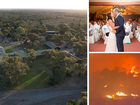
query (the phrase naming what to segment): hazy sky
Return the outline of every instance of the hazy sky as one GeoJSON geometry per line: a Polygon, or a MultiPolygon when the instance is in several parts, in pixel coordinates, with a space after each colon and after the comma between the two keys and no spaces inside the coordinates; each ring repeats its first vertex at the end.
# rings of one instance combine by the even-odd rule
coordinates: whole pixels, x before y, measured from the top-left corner
{"type": "Polygon", "coordinates": [[[89,2],[140,2],[140,0],[89,0],[89,2]]]}
{"type": "Polygon", "coordinates": [[[90,52],[89,57],[89,74],[93,73],[95,71],[101,70],[105,68],[107,68],[111,70],[113,70],[115,67],[124,68],[128,70],[129,70],[134,66],[136,66],[136,69],[139,69],[140,67],[140,54],[129,54],[131,53],[123,54],[91,54],[90,52]]]}
{"type": "Polygon", "coordinates": [[[87,9],[88,4],[88,0],[1,0],[0,5],[1,3],[0,8],[1,9],[24,9],[22,8],[27,9],[87,9]]]}

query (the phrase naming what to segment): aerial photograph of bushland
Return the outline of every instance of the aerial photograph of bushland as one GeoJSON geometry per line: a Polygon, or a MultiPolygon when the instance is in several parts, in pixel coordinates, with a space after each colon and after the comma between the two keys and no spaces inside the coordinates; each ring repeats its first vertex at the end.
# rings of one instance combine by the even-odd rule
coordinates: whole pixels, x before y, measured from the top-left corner
{"type": "Polygon", "coordinates": [[[87,11],[85,10],[54,9],[0,9],[0,105],[87,105],[87,11]]]}

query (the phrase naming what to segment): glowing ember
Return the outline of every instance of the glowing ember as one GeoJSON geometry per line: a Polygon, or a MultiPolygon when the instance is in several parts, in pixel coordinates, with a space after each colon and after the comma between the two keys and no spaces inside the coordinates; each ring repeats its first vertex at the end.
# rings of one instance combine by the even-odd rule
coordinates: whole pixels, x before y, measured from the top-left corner
{"type": "Polygon", "coordinates": [[[135,97],[139,97],[138,96],[137,94],[132,94],[131,92],[131,96],[135,97]]]}
{"type": "Polygon", "coordinates": [[[106,95],[106,97],[112,99],[110,98],[114,98],[114,95],[106,95]]]}
{"type": "Polygon", "coordinates": [[[108,86],[106,85],[103,87],[106,88],[108,86]]]}
{"type": "Polygon", "coordinates": [[[135,74],[138,74],[140,72],[135,71],[135,74]]]}
{"type": "Polygon", "coordinates": [[[120,87],[124,87],[124,85],[120,84],[120,87]]]}
{"type": "Polygon", "coordinates": [[[122,93],[124,92],[119,92],[119,91],[115,94],[118,96],[127,96],[127,94],[122,93]]]}
{"type": "Polygon", "coordinates": [[[138,75],[133,75],[133,77],[138,77],[138,75]]]}

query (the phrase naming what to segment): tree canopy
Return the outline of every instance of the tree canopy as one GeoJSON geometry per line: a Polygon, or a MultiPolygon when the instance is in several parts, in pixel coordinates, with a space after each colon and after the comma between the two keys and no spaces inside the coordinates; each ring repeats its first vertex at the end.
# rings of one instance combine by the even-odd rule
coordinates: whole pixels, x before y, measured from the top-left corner
{"type": "Polygon", "coordinates": [[[25,29],[22,27],[18,27],[16,30],[17,34],[23,35],[24,33],[25,35],[25,29]]]}
{"type": "Polygon", "coordinates": [[[32,42],[36,42],[34,41],[39,40],[39,36],[35,33],[32,33],[28,35],[28,37],[32,42]]]}
{"type": "Polygon", "coordinates": [[[76,60],[74,57],[70,56],[70,54],[68,52],[64,51],[51,50],[47,50],[49,51],[45,51],[41,53],[44,54],[47,59],[46,58],[46,63],[50,65],[53,70],[54,65],[55,66],[59,66],[61,69],[68,70],[72,70],[73,65],[75,64],[76,60]]]}
{"type": "Polygon", "coordinates": [[[67,24],[63,23],[59,25],[58,26],[59,30],[58,28],[60,34],[64,34],[70,30],[70,28],[67,24]]]}
{"type": "Polygon", "coordinates": [[[79,56],[86,55],[87,53],[87,42],[83,41],[79,41],[81,42],[75,43],[74,47],[74,51],[78,57],[79,56]]]}
{"type": "Polygon", "coordinates": [[[17,82],[18,82],[18,76],[21,75],[25,75],[26,73],[29,69],[28,65],[24,62],[23,63],[23,59],[21,58],[16,57],[18,56],[14,57],[8,57],[8,54],[6,54],[3,58],[1,63],[2,69],[1,68],[1,73],[3,77],[3,82],[4,80],[7,84],[8,82],[12,84],[13,84],[17,82]]]}
{"type": "Polygon", "coordinates": [[[26,58],[26,59],[29,63],[32,67],[33,66],[33,62],[34,62],[36,58],[36,53],[35,55],[36,51],[32,49],[26,49],[25,52],[24,52],[27,57],[26,58]]]}

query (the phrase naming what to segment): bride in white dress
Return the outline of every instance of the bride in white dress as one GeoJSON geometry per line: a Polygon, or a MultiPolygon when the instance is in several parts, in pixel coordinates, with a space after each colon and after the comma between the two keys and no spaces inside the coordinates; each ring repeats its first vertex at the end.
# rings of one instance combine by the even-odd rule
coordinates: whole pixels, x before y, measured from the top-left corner
{"type": "Polygon", "coordinates": [[[110,31],[108,39],[106,46],[105,52],[118,52],[117,48],[116,37],[115,33],[111,32],[114,30],[120,27],[118,26],[114,26],[113,19],[114,17],[112,12],[108,12],[110,13],[107,13],[107,20],[110,31]]]}

